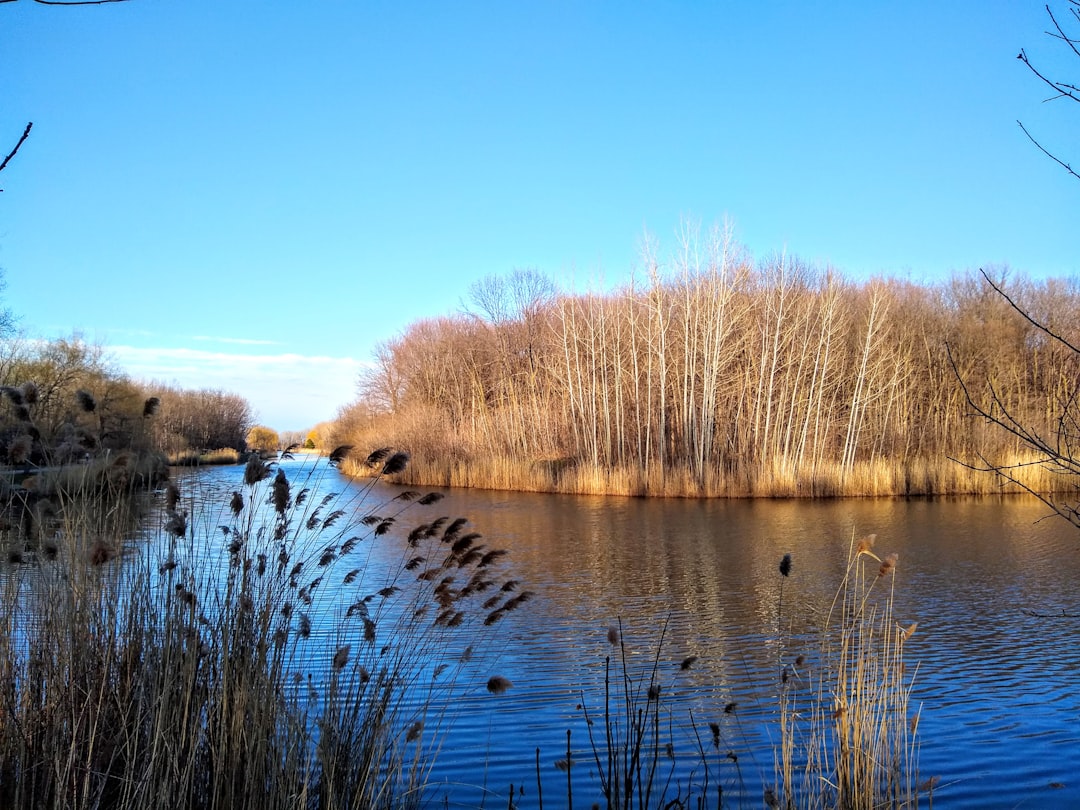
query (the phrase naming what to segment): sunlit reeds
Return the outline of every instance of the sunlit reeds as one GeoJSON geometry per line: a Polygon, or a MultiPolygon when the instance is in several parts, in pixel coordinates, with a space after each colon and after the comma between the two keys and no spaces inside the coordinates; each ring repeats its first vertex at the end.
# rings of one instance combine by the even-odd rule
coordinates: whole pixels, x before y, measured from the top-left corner
{"type": "MultiPolygon", "coordinates": [[[[0,717],[0,805],[12,808],[63,807],[406,807],[419,805],[445,717],[446,701],[439,698],[467,671],[466,646],[484,635],[487,617],[516,609],[526,591],[512,595],[498,569],[502,550],[487,547],[463,520],[440,518],[421,524],[400,541],[386,537],[412,510],[436,503],[436,494],[405,491],[374,497],[374,480],[348,496],[335,495],[314,464],[295,468],[292,478],[276,463],[255,459],[245,471],[245,484],[222,503],[207,503],[200,493],[171,485],[162,495],[159,529],[139,536],[98,486],[83,498],[67,487],[53,519],[37,527],[38,545],[47,540],[53,553],[46,555],[32,544],[0,573],[0,683],[5,710],[0,717]],[[493,592],[502,594],[492,607],[480,607],[493,592]],[[375,544],[392,545],[375,555],[375,544]]],[[[400,470],[405,457],[390,453],[379,470],[400,470]]]]}

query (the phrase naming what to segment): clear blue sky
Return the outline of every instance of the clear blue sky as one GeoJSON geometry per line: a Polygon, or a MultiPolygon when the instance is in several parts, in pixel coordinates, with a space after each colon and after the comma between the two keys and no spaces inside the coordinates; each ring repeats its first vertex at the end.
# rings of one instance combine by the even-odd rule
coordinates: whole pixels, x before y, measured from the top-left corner
{"type": "Polygon", "coordinates": [[[736,237],[757,258],[782,250],[861,279],[879,273],[929,281],[995,262],[1037,277],[1076,275],[1080,184],[1030,146],[1015,120],[1080,164],[1080,104],[1042,102],[1050,94],[1015,58],[1021,46],[1051,74],[1077,82],[1080,62],[1043,33],[1050,25],[1042,3],[1019,0],[940,2],[424,3],[322,1],[156,0],[61,9],[24,1],[0,4],[0,152],[5,155],[30,120],[33,134],[0,179],[0,264],[9,282],[4,301],[37,337],[81,334],[104,345],[133,376],[238,391],[250,400],[264,423],[295,430],[328,418],[354,395],[356,374],[377,340],[393,336],[413,320],[455,311],[476,278],[534,266],[561,280],[626,279],[646,230],[669,248],[681,218],[733,223],[736,237]]]}

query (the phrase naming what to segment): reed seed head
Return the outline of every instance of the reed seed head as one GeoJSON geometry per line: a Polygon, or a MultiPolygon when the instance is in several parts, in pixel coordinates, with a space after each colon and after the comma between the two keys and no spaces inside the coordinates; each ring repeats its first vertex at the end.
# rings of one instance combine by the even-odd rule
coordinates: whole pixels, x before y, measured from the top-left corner
{"type": "Polygon", "coordinates": [[[251,486],[264,480],[269,476],[271,471],[270,466],[263,461],[257,454],[252,454],[245,465],[244,478],[245,485],[251,486]]]}
{"type": "Polygon", "coordinates": [[[785,578],[790,575],[792,567],[792,558],[790,553],[785,553],[779,565],[779,571],[785,578]]]}
{"type": "Polygon", "coordinates": [[[513,686],[512,682],[509,679],[502,676],[492,676],[487,683],[487,690],[493,694],[501,694],[505,692],[513,686]]]}
{"type": "Polygon", "coordinates": [[[876,534],[871,533],[859,539],[856,549],[856,556],[866,553],[867,554],[872,554],[874,545],[876,541],[876,534]]]}
{"type": "Polygon", "coordinates": [[[680,671],[686,671],[691,669],[694,664],[698,659],[698,656],[692,655],[683,659],[680,664],[680,671]]]}
{"type": "Polygon", "coordinates": [[[382,469],[382,475],[389,476],[403,472],[407,466],[409,459],[409,454],[403,451],[397,451],[387,460],[382,469]]]}
{"type": "Polygon", "coordinates": [[[75,396],[80,408],[87,413],[93,413],[97,408],[97,403],[95,397],[89,392],[81,389],[76,392],[75,396]]]}
{"type": "Polygon", "coordinates": [[[621,634],[619,628],[613,625],[607,629],[607,640],[610,646],[619,646],[621,639],[621,634]]]}
{"type": "Polygon", "coordinates": [[[233,491],[230,501],[230,509],[235,518],[237,516],[242,512],[244,505],[243,495],[238,491],[233,491]]]}
{"type": "Polygon", "coordinates": [[[332,661],[332,667],[335,671],[339,671],[345,667],[350,657],[351,645],[346,644],[337,649],[332,661]]]}
{"type": "Polygon", "coordinates": [[[288,508],[290,500],[290,489],[288,480],[283,470],[279,467],[275,476],[272,488],[272,498],[275,510],[279,515],[283,515],[288,508]]]}
{"type": "Polygon", "coordinates": [[[12,439],[7,448],[10,463],[17,465],[23,463],[28,459],[33,446],[33,442],[30,436],[26,434],[19,434],[12,439]]]}
{"type": "Polygon", "coordinates": [[[884,558],[879,568],[878,577],[880,578],[885,576],[891,572],[894,572],[898,561],[898,553],[893,553],[884,558]]]}

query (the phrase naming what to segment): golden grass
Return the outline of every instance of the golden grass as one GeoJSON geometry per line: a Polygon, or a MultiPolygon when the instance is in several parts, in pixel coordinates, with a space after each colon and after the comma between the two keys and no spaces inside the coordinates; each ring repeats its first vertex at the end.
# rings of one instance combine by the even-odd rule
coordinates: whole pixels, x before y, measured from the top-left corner
{"type": "MultiPolygon", "coordinates": [[[[857,462],[849,467],[829,463],[799,468],[786,459],[734,470],[709,469],[699,477],[687,465],[670,465],[666,468],[602,467],[568,458],[545,458],[523,461],[503,456],[433,457],[424,452],[413,454],[409,468],[394,480],[410,485],[455,487],[591,495],[676,497],[803,498],[1018,494],[1024,489],[994,476],[946,458],[879,459],[857,462]]],[[[1003,457],[1000,464],[1010,466],[1033,490],[1041,492],[1063,491],[1067,483],[1030,455],[1016,453],[1003,457]]],[[[355,461],[344,468],[350,475],[369,473],[355,461]]]]}
{"type": "Polygon", "coordinates": [[[204,452],[190,451],[185,451],[168,454],[168,462],[170,466],[201,466],[237,464],[242,462],[244,457],[240,452],[232,448],[223,448],[204,452]]]}
{"type": "Polygon", "coordinates": [[[781,662],[780,744],[775,757],[774,805],[787,808],[867,810],[917,807],[918,746],[916,739],[919,711],[911,709],[910,698],[915,669],[906,667],[905,646],[917,627],[912,623],[902,626],[893,610],[898,561],[897,555],[876,556],[872,536],[851,543],[848,568],[821,630],[817,655],[781,662]]]}

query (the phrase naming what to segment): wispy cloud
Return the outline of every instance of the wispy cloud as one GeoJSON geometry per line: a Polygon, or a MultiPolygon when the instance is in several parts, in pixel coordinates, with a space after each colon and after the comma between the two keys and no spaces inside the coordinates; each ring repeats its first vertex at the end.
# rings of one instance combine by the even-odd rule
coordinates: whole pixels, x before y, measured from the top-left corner
{"type": "Polygon", "coordinates": [[[256,411],[260,420],[278,429],[300,429],[333,417],[338,408],[355,399],[357,378],[360,371],[369,364],[354,358],[290,353],[270,354],[253,354],[185,348],[121,346],[109,346],[109,352],[129,375],[147,381],[190,388],[227,390],[245,397],[256,411]]]}
{"type": "Polygon", "coordinates": [[[220,337],[199,335],[191,336],[191,340],[224,344],[262,346],[282,345],[277,341],[253,339],[220,337]]]}

